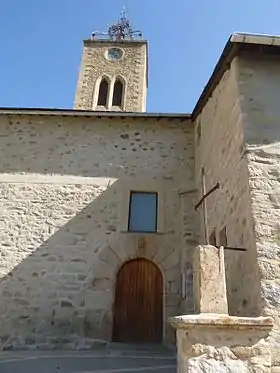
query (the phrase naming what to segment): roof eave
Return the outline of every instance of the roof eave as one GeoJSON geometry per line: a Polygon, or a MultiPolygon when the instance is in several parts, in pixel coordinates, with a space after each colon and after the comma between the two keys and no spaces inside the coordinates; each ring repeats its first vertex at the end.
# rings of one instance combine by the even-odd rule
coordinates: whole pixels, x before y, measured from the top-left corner
{"type": "Polygon", "coordinates": [[[78,110],[70,109],[61,109],[39,108],[26,108],[0,107],[0,115],[40,115],[59,116],[82,117],[112,118],[124,118],[161,119],[175,119],[186,120],[191,119],[191,114],[179,113],[158,113],[136,112],[117,112],[95,111],[78,110]]]}
{"type": "Polygon", "coordinates": [[[210,77],[197,102],[192,113],[192,119],[195,120],[198,115],[201,111],[225,72],[230,66],[233,59],[238,53],[241,49],[248,50],[258,50],[266,53],[269,51],[276,52],[280,54],[280,36],[262,34],[242,33],[238,32],[231,35],[227,42],[219,59],[210,77]]]}
{"type": "Polygon", "coordinates": [[[192,118],[194,121],[205,105],[208,99],[220,80],[224,73],[229,67],[232,60],[238,48],[238,44],[232,42],[230,37],[226,44],[220,57],[210,77],[199,98],[193,110],[192,114],[192,118]]]}

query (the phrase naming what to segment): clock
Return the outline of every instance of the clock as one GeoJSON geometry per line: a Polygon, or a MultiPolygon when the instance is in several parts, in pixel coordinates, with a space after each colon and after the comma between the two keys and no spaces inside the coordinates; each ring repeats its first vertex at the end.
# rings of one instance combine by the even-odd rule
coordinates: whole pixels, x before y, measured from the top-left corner
{"type": "Polygon", "coordinates": [[[121,49],[117,48],[111,48],[107,50],[107,58],[112,61],[121,59],[123,55],[123,51],[121,49]]]}

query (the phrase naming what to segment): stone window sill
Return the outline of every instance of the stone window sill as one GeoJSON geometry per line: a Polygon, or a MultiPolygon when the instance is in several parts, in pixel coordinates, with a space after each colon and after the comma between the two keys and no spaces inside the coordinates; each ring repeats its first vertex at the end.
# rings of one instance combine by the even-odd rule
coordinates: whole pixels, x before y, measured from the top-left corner
{"type": "Polygon", "coordinates": [[[121,230],[120,233],[132,235],[143,235],[141,236],[146,235],[162,235],[165,233],[160,231],[154,232],[136,232],[125,230],[121,230]]]}

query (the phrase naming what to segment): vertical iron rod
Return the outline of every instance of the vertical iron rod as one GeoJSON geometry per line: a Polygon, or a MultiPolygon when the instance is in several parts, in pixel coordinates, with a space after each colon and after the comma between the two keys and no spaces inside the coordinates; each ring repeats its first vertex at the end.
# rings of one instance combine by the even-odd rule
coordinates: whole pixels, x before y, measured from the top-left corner
{"type": "MultiPolygon", "coordinates": [[[[206,199],[204,199],[203,202],[203,213],[204,225],[205,241],[208,246],[209,243],[209,238],[208,221],[208,217],[207,210],[206,199]]],[[[202,171],[202,195],[204,196],[206,193],[206,186],[204,168],[202,171]]]]}

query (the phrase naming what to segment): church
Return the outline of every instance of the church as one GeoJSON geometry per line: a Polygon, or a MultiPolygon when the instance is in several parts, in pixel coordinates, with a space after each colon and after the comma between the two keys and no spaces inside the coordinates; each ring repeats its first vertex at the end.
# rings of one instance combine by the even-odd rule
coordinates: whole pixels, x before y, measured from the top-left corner
{"type": "Polygon", "coordinates": [[[148,43],[123,14],[120,20],[105,33],[94,32],[85,42],[73,109],[0,108],[0,238],[0,335],[1,349],[23,346],[75,346],[82,337],[88,344],[95,340],[129,343],[174,343],[174,331],[167,321],[171,316],[196,313],[197,308],[193,285],[193,254],[200,243],[225,246],[225,267],[229,315],[246,316],[268,315],[274,317],[275,323],[270,339],[275,361],[280,363],[279,343],[280,291],[280,166],[280,109],[279,100],[280,78],[280,37],[237,33],[231,35],[209,80],[192,112],[183,114],[146,113],[146,102],[148,83],[148,43]]]}

